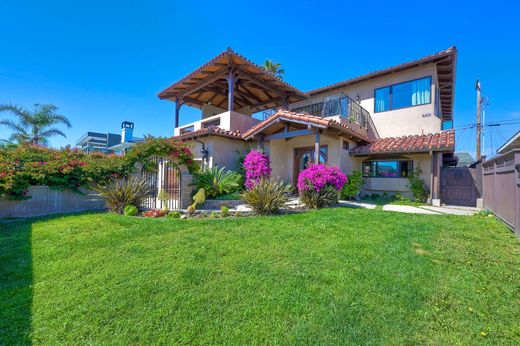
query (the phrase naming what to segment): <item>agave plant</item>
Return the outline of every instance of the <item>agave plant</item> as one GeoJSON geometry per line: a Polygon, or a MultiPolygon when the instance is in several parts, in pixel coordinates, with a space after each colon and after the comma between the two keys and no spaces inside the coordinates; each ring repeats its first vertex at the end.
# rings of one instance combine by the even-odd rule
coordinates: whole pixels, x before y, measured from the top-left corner
{"type": "Polygon", "coordinates": [[[242,195],[244,202],[252,208],[255,213],[262,215],[275,214],[288,202],[289,193],[294,189],[290,184],[286,184],[281,181],[279,181],[269,178],[260,178],[257,184],[250,189],[246,190],[242,195]]]}
{"type": "Polygon", "coordinates": [[[114,179],[105,184],[96,186],[93,188],[105,199],[108,209],[121,215],[127,205],[141,206],[146,198],[150,196],[151,192],[150,188],[143,178],[130,177],[125,179],[114,179]]]}
{"type": "Polygon", "coordinates": [[[239,189],[240,185],[241,177],[239,173],[224,169],[226,168],[211,167],[213,168],[207,168],[194,175],[195,183],[199,189],[204,189],[207,198],[213,198],[233,192],[239,189]]]}

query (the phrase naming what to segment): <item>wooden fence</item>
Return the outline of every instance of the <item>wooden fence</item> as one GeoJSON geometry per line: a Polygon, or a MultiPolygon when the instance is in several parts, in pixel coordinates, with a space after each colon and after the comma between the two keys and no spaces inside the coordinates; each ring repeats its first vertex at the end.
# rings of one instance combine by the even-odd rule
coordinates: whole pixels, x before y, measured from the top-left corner
{"type": "Polygon", "coordinates": [[[516,149],[491,159],[482,163],[483,185],[483,195],[484,207],[491,210],[515,232],[520,237],[520,149],[516,149]]]}

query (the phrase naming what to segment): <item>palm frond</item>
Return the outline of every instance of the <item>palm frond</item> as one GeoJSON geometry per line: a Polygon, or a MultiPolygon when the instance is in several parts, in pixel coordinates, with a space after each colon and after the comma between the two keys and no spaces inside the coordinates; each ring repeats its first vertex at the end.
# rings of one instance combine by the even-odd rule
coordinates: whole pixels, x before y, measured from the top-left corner
{"type": "Polygon", "coordinates": [[[56,136],[58,135],[66,138],[66,137],[65,133],[60,130],[56,128],[52,128],[39,133],[39,137],[43,138],[56,136]]]}
{"type": "Polygon", "coordinates": [[[22,107],[10,104],[0,104],[0,112],[10,112],[14,115],[18,117],[22,123],[25,123],[29,121],[32,117],[31,113],[29,111],[22,107]]]}

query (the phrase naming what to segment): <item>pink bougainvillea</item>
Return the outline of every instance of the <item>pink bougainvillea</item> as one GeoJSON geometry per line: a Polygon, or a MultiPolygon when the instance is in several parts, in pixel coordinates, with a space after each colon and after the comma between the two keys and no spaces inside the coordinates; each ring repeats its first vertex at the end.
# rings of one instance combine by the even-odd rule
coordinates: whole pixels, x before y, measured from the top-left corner
{"type": "Polygon", "coordinates": [[[271,172],[270,165],[269,157],[265,154],[259,151],[255,150],[251,150],[246,156],[244,160],[244,165],[246,178],[245,183],[246,188],[250,189],[254,187],[262,177],[268,178],[271,172]]]}
{"type": "Polygon", "coordinates": [[[347,181],[347,177],[338,167],[321,164],[313,164],[299,173],[297,186],[299,191],[309,191],[313,190],[319,193],[324,187],[330,186],[339,191],[347,181]]]}

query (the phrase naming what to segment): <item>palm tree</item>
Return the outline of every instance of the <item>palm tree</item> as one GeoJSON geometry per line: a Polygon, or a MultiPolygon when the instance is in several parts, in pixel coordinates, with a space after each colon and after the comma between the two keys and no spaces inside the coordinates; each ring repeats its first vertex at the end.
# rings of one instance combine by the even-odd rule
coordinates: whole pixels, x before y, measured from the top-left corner
{"type": "Polygon", "coordinates": [[[47,144],[49,138],[57,135],[65,137],[67,136],[55,126],[59,124],[63,124],[70,128],[71,124],[67,117],[56,113],[58,107],[51,104],[35,104],[33,112],[22,107],[8,104],[0,105],[0,112],[10,112],[18,118],[17,122],[7,119],[0,120],[0,124],[10,128],[13,132],[8,141],[22,143],[43,144],[47,144]]]}
{"type": "Polygon", "coordinates": [[[280,63],[276,63],[271,60],[267,59],[264,63],[263,69],[268,72],[269,72],[274,75],[280,79],[283,79],[284,69],[281,68],[282,65],[280,63]]]}

